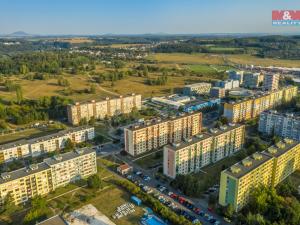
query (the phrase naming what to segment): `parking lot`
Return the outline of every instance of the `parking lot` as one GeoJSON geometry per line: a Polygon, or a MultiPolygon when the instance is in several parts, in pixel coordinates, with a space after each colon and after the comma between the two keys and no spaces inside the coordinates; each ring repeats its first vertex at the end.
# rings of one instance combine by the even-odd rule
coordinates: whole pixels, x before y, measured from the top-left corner
{"type": "Polygon", "coordinates": [[[175,191],[163,184],[156,180],[152,177],[141,170],[135,170],[135,171],[125,176],[126,178],[134,183],[138,186],[145,192],[152,195],[165,205],[169,207],[178,214],[183,216],[188,219],[194,223],[199,221],[203,224],[215,224],[213,225],[227,224],[223,222],[221,223],[220,219],[215,215],[211,211],[210,213],[211,209],[207,208],[202,208],[196,204],[195,204],[190,200],[180,195],[181,194],[174,193],[175,191]]]}

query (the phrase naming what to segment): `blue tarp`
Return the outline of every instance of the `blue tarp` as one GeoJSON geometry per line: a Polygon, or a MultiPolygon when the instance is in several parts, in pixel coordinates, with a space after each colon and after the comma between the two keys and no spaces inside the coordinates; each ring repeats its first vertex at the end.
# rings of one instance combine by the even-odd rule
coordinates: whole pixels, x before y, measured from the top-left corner
{"type": "Polygon", "coordinates": [[[134,201],[132,202],[139,206],[139,204],[140,206],[142,202],[138,197],[134,196],[131,196],[131,200],[134,201]]]}

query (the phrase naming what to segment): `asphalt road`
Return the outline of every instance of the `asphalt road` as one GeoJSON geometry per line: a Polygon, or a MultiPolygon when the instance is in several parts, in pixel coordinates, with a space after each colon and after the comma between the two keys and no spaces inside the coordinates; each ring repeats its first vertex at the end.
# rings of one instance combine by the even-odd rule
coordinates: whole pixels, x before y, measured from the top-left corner
{"type": "MultiPolygon", "coordinates": [[[[174,189],[167,184],[160,181],[156,180],[154,176],[155,172],[155,169],[151,170],[146,170],[124,157],[119,157],[121,156],[113,155],[117,158],[123,161],[124,161],[134,168],[134,170],[140,171],[145,175],[151,177],[151,181],[145,181],[141,178],[138,176],[134,176],[140,181],[145,185],[146,185],[156,190],[157,190],[157,185],[160,185],[165,187],[170,191],[185,198],[186,199],[197,207],[199,208],[207,214],[214,217],[216,219],[221,222],[222,225],[229,225],[222,217],[214,213],[207,210],[207,204],[205,200],[199,199],[195,200],[183,195],[182,193],[179,193],[179,191],[174,189]]],[[[206,225],[211,224],[202,217],[196,214],[165,194],[160,192],[165,198],[173,202],[176,206],[180,206],[180,208],[185,210],[197,218],[202,224],[206,225]]]]}

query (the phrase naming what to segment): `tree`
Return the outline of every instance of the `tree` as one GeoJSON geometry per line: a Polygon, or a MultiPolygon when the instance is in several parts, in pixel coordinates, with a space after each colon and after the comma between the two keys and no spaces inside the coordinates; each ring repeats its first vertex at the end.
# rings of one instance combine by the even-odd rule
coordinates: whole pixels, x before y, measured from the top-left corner
{"type": "Polygon", "coordinates": [[[95,174],[95,175],[90,176],[87,180],[87,184],[89,188],[93,189],[97,189],[102,188],[102,182],[98,175],[95,174]]]}
{"type": "Polygon", "coordinates": [[[266,222],[264,218],[261,214],[252,214],[250,211],[247,215],[246,219],[246,223],[249,225],[265,225],[266,223],[266,222]]]}
{"type": "Polygon", "coordinates": [[[22,88],[19,84],[16,88],[17,103],[20,104],[22,102],[23,98],[23,93],[22,88]]]}
{"type": "Polygon", "coordinates": [[[8,215],[13,212],[14,212],[16,206],[15,205],[12,197],[10,193],[8,193],[4,199],[4,201],[3,203],[0,207],[0,211],[1,215],[3,213],[8,215]]]}
{"type": "Polygon", "coordinates": [[[70,151],[74,149],[75,148],[75,144],[73,143],[71,139],[68,138],[65,143],[64,148],[65,151],[70,151]]]}
{"type": "Polygon", "coordinates": [[[232,205],[233,204],[228,204],[224,209],[224,215],[229,218],[232,218],[234,213],[234,209],[232,205]]]}
{"type": "Polygon", "coordinates": [[[39,196],[38,197],[34,197],[31,201],[31,208],[24,218],[23,222],[25,223],[23,224],[34,224],[38,221],[43,219],[46,218],[47,213],[49,209],[47,207],[47,203],[46,199],[39,196]]]}

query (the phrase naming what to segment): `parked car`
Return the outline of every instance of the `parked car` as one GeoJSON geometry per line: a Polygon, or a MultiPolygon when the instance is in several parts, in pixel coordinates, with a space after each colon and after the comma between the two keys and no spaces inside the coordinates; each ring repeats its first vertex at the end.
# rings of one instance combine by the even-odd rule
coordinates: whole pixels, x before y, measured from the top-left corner
{"type": "Polygon", "coordinates": [[[228,218],[226,217],[222,218],[225,219],[223,220],[229,223],[232,221],[228,218]]]}

